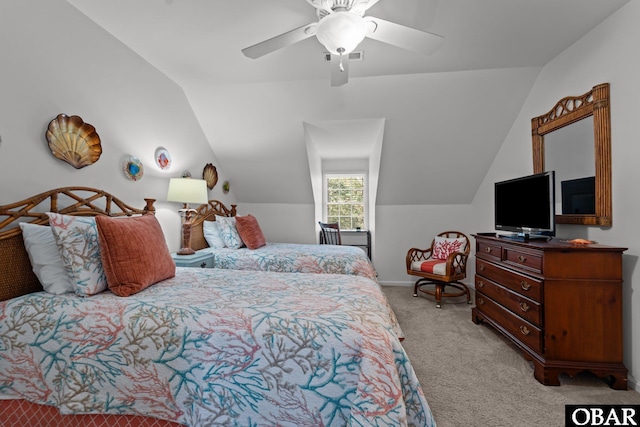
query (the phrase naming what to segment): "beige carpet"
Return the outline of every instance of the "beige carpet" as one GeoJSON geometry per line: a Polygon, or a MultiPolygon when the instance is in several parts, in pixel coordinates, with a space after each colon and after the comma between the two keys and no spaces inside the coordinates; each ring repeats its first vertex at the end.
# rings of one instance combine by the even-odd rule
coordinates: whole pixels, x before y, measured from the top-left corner
{"type": "Polygon", "coordinates": [[[471,320],[471,307],[463,299],[461,303],[444,302],[441,309],[436,309],[434,301],[427,296],[412,297],[412,289],[408,287],[382,286],[406,336],[403,344],[413,365],[439,427],[477,426],[481,427],[498,426],[511,427],[564,426],[565,404],[640,404],[640,394],[634,391],[619,391],[610,389],[604,381],[587,373],[574,377],[560,376],[562,385],[558,387],[541,385],[533,376],[533,367],[516,347],[487,325],[475,325],[471,320]]]}

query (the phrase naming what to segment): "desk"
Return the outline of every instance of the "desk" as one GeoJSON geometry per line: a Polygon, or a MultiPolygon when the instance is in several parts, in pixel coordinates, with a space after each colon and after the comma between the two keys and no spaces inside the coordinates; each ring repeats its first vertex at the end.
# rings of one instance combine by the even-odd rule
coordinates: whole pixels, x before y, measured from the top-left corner
{"type": "Polygon", "coordinates": [[[341,230],[341,238],[343,245],[355,246],[360,247],[366,252],[371,261],[371,234],[369,230],[363,230],[359,231],[351,230],[341,230]]]}

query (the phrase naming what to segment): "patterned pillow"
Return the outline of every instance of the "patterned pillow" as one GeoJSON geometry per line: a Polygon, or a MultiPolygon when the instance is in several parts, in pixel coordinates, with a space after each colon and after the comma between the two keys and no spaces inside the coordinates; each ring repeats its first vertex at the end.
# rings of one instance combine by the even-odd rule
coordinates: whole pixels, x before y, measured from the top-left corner
{"type": "Polygon", "coordinates": [[[439,236],[436,236],[433,246],[432,253],[432,258],[443,260],[447,259],[449,255],[455,252],[464,252],[466,248],[466,238],[447,238],[439,236]]]}
{"type": "Polygon", "coordinates": [[[56,241],[51,229],[49,226],[21,222],[20,225],[24,242],[32,267],[33,271],[46,292],[54,294],[61,294],[71,292],[75,292],[60,255],[56,241]]]}
{"type": "Polygon", "coordinates": [[[76,294],[80,296],[90,296],[101,292],[107,289],[106,277],[102,266],[98,234],[95,218],[91,217],[71,216],[48,212],[50,226],[57,243],[59,252],[76,294]]]}
{"type": "Polygon", "coordinates": [[[235,217],[227,217],[216,215],[216,221],[219,225],[220,236],[226,247],[233,249],[241,248],[244,244],[237,230],[235,217]]]}
{"type": "Polygon", "coordinates": [[[218,249],[220,248],[224,248],[225,246],[224,242],[221,237],[219,227],[219,223],[215,221],[203,221],[203,231],[204,237],[209,247],[218,249]]]}

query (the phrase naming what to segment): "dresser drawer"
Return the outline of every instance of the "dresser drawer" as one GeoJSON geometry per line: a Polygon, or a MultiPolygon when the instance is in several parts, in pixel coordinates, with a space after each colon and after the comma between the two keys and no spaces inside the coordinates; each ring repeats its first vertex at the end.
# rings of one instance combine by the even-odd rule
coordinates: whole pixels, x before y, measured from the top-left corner
{"type": "Polygon", "coordinates": [[[504,263],[515,266],[521,269],[532,271],[538,273],[542,273],[542,261],[543,257],[541,252],[525,251],[518,248],[506,246],[504,249],[503,259],[504,263]]]}
{"type": "Polygon", "coordinates": [[[505,307],[517,315],[537,326],[541,328],[542,322],[542,312],[540,304],[536,302],[523,297],[519,294],[511,291],[481,276],[476,275],[475,280],[475,288],[496,302],[505,307]]]}
{"type": "Polygon", "coordinates": [[[492,241],[478,241],[476,249],[476,257],[482,258],[488,260],[501,261],[501,255],[502,248],[500,244],[492,241]]]}
{"type": "Polygon", "coordinates": [[[212,253],[204,251],[202,252],[199,251],[194,254],[190,255],[183,255],[171,254],[177,267],[205,268],[213,268],[214,261],[214,257],[212,253]]]}
{"type": "Polygon", "coordinates": [[[480,259],[476,259],[476,273],[501,285],[538,303],[542,302],[542,287],[543,281],[499,266],[494,264],[480,259]]]}
{"type": "Polygon", "coordinates": [[[508,333],[513,336],[516,341],[521,342],[539,355],[542,351],[542,334],[540,329],[529,322],[517,316],[497,303],[487,296],[480,292],[476,292],[476,309],[484,313],[508,333]]]}

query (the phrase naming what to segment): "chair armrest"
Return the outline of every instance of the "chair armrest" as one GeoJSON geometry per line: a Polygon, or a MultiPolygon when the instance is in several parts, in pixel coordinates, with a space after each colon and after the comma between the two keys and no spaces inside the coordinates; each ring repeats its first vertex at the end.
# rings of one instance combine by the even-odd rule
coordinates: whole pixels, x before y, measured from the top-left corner
{"type": "Polygon", "coordinates": [[[407,270],[410,270],[411,264],[415,261],[423,261],[428,259],[431,255],[432,250],[431,248],[425,249],[411,248],[408,252],[406,256],[406,266],[407,270]]]}
{"type": "Polygon", "coordinates": [[[466,267],[468,256],[469,255],[462,252],[455,252],[450,254],[447,258],[447,264],[446,269],[448,275],[458,274],[462,274],[466,277],[466,267]]]}

